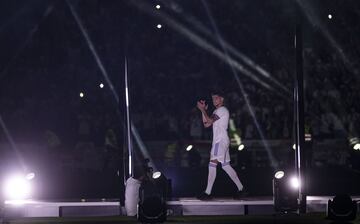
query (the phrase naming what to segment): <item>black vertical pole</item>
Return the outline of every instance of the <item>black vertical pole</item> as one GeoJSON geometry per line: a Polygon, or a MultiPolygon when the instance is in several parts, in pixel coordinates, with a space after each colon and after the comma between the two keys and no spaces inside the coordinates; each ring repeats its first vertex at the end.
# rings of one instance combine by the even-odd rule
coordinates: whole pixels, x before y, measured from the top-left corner
{"type": "Polygon", "coordinates": [[[295,46],[296,52],[296,76],[295,87],[296,121],[296,160],[295,164],[299,182],[299,197],[298,195],[299,203],[299,213],[306,213],[306,187],[305,176],[306,162],[305,157],[306,151],[304,142],[305,138],[304,127],[304,98],[303,75],[303,34],[302,30],[301,13],[297,13],[300,17],[298,22],[296,25],[295,46]]]}

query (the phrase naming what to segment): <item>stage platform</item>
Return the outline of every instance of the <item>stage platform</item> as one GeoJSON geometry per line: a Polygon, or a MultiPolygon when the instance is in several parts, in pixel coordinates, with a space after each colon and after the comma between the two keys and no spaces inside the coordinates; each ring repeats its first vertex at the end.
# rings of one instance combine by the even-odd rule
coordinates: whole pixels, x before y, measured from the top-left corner
{"type": "MultiPolygon", "coordinates": [[[[5,218],[40,217],[84,217],[107,216],[120,216],[125,215],[124,207],[121,207],[119,201],[102,199],[100,200],[82,200],[76,201],[37,201],[33,200],[21,201],[6,201],[5,204],[4,214],[5,218]]],[[[228,198],[218,198],[208,201],[201,201],[194,198],[179,198],[175,200],[168,201],[168,216],[183,216],[206,215],[260,215],[275,214],[274,206],[272,197],[248,197],[241,200],[236,200],[228,198]]],[[[326,212],[326,207],[329,199],[333,199],[333,196],[307,196],[307,212],[326,212]]],[[[352,200],[360,200],[360,196],[352,196],[352,200]]]]}

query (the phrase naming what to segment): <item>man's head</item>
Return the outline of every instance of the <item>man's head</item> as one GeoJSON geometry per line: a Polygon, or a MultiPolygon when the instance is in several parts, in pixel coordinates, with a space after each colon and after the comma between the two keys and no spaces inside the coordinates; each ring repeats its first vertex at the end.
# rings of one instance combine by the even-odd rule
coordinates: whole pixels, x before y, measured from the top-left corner
{"type": "Polygon", "coordinates": [[[211,95],[212,96],[212,100],[213,104],[216,108],[220,107],[224,105],[224,96],[223,92],[219,91],[213,91],[211,95]]]}

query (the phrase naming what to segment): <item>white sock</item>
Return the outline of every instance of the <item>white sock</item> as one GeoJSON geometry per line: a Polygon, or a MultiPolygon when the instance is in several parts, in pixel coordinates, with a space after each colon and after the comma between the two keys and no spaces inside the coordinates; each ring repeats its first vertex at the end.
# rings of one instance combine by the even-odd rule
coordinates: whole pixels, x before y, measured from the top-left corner
{"type": "Polygon", "coordinates": [[[243,190],[243,186],[238,177],[235,170],[228,164],[229,165],[222,166],[222,168],[229,176],[236,185],[239,191],[242,191],[243,190]]]}
{"type": "Polygon", "coordinates": [[[209,165],[208,180],[206,189],[205,193],[209,195],[211,194],[212,189],[216,176],[216,170],[217,164],[212,162],[210,162],[209,165]]]}

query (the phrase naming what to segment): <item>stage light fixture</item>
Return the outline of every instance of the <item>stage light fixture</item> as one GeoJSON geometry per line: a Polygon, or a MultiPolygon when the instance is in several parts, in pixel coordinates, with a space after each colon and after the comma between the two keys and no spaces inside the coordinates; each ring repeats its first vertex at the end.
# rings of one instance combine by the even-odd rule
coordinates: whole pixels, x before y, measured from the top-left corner
{"type": "Polygon", "coordinates": [[[81,91],[79,95],[82,99],[84,97],[84,93],[82,92],[81,91]]]}
{"type": "Polygon", "coordinates": [[[104,88],[104,84],[102,83],[100,83],[99,87],[102,88],[104,88]]]}
{"type": "Polygon", "coordinates": [[[162,27],[162,25],[161,24],[157,24],[156,28],[157,27],[159,29],[163,28],[162,27]]]}
{"type": "Polygon", "coordinates": [[[283,171],[277,171],[274,176],[273,181],[273,192],[274,210],[277,212],[282,212],[284,213],[289,212],[293,212],[298,210],[298,188],[290,187],[294,184],[298,183],[294,178],[289,175],[288,175],[283,171]]]}
{"type": "Polygon", "coordinates": [[[355,150],[360,150],[360,141],[358,137],[350,137],[349,139],[349,143],[351,147],[355,150]]]}
{"type": "Polygon", "coordinates": [[[305,133],[305,142],[313,141],[312,140],[312,135],[309,133],[305,133]]]}
{"type": "Polygon", "coordinates": [[[31,191],[31,185],[30,180],[35,176],[34,173],[32,178],[30,178],[33,174],[29,174],[25,176],[23,175],[18,174],[16,175],[10,176],[9,178],[4,181],[3,191],[5,199],[6,200],[22,200],[27,199],[30,197],[31,191]]]}
{"type": "Polygon", "coordinates": [[[159,4],[155,6],[157,8],[155,9],[160,9],[161,7],[159,4]]]}
{"type": "Polygon", "coordinates": [[[152,177],[153,179],[157,179],[162,175],[161,172],[157,171],[153,173],[152,177]]]}
{"type": "Polygon", "coordinates": [[[276,179],[280,179],[283,178],[285,173],[283,172],[285,171],[277,171],[274,176],[276,179]]]}
{"type": "Polygon", "coordinates": [[[330,13],[328,16],[329,19],[332,19],[332,15],[330,13]]]}
{"type": "Polygon", "coordinates": [[[186,151],[190,151],[193,147],[193,145],[189,145],[186,147],[186,151]]]}
{"type": "Polygon", "coordinates": [[[238,151],[242,151],[245,147],[245,145],[244,144],[240,144],[238,147],[238,151]]]}
{"type": "Polygon", "coordinates": [[[27,180],[31,180],[35,178],[35,173],[31,172],[29,173],[27,173],[25,177],[27,180]]]}
{"type": "Polygon", "coordinates": [[[327,211],[327,219],[328,219],[336,221],[351,221],[356,219],[357,209],[357,205],[356,201],[353,201],[349,195],[343,194],[338,194],[332,199],[334,200],[328,200],[327,211]]]}
{"type": "Polygon", "coordinates": [[[142,182],[139,191],[139,202],[137,208],[137,218],[139,222],[146,223],[161,223],[166,221],[167,215],[167,210],[166,201],[169,195],[169,181],[164,175],[159,172],[153,172],[153,178],[142,182]]]}

